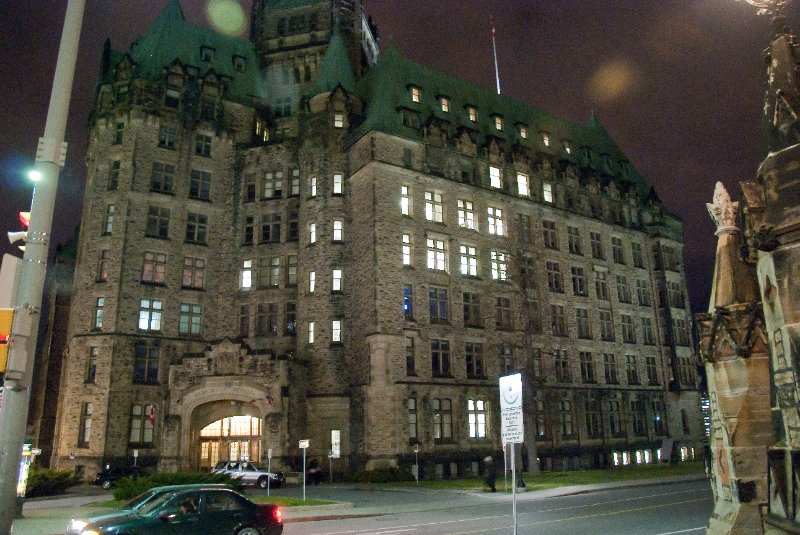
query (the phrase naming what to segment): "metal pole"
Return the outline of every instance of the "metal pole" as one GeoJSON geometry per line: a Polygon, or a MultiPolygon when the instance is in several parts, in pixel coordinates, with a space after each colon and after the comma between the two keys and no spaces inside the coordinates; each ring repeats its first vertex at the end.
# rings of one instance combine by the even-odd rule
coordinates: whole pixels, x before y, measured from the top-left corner
{"type": "Polygon", "coordinates": [[[267,486],[267,495],[270,496],[271,470],[271,456],[272,455],[268,456],[268,467],[267,486]]]}
{"type": "Polygon", "coordinates": [[[416,472],[415,476],[416,480],[416,484],[418,487],[419,483],[419,472],[418,453],[418,449],[415,449],[415,458],[416,472]]]}
{"type": "Polygon", "coordinates": [[[504,468],[504,492],[507,491],[507,475],[508,471],[507,460],[507,444],[504,444],[503,448],[504,468]]]}
{"type": "Polygon", "coordinates": [[[14,517],[17,480],[26,427],[35,354],[53,215],[59,173],[64,161],[65,151],[64,138],[84,10],[85,0],[69,0],[67,7],[43,138],[39,142],[36,160],[36,169],[41,175],[41,181],[35,186],[31,209],[31,218],[15,304],[15,318],[11,334],[0,418],[0,523],[0,533],[10,533],[14,517]]]}
{"type": "Polygon", "coordinates": [[[306,449],[308,448],[303,448],[303,501],[306,501],[306,449]]]}
{"type": "Polygon", "coordinates": [[[510,451],[511,457],[512,479],[512,500],[513,528],[513,535],[517,535],[517,525],[516,502],[516,480],[515,459],[514,444],[512,441],[510,451]]]}

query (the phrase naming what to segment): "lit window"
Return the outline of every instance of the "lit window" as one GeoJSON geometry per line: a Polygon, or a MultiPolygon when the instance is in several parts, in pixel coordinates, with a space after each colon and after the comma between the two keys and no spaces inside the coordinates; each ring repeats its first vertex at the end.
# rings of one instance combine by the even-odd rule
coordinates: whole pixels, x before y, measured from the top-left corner
{"type": "Polygon", "coordinates": [[[332,320],[332,333],[331,342],[338,343],[342,341],[342,320],[332,320]]]}
{"type": "Polygon", "coordinates": [[[179,333],[184,334],[190,334],[195,335],[200,334],[202,321],[202,310],[201,305],[197,304],[182,303],[180,308],[179,327],[179,333]]]}
{"type": "Polygon", "coordinates": [[[142,270],[141,281],[151,283],[162,284],[165,282],[166,260],[166,254],[148,251],[144,253],[144,258],[142,270]]]}
{"type": "Polygon", "coordinates": [[[446,244],[444,239],[436,237],[427,237],[427,267],[430,269],[445,271],[447,270],[447,257],[446,244]]]}
{"type": "Polygon", "coordinates": [[[501,131],[503,130],[503,118],[500,116],[494,116],[494,122],[496,130],[501,131]]]}
{"type": "Polygon", "coordinates": [[[310,177],[309,182],[309,196],[314,198],[317,194],[317,177],[313,176],[315,177],[310,177]]]}
{"type": "Polygon", "coordinates": [[[316,275],[315,271],[310,271],[309,274],[309,293],[313,293],[315,291],[315,287],[316,275]]]}
{"type": "Polygon", "coordinates": [[[252,288],[253,266],[253,260],[244,260],[241,274],[240,283],[241,289],[248,289],[252,288]]]}
{"type": "Polygon", "coordinates": [[[470,106],[467,109],[468,113],[468,117],[471,122],[477,122],[477,108],[470,106]]]}
{"type": "Polygon", "coordinates": [[[486,422],[487,418],[486,409],[486,402],[483,400],[468,399],[467,407],[468,411],[469,438],[482,439],[486,438],[486,422]]]}
{"type": "Polygon", "coordinates": [[[139,330],[157,331],[161,331],[161,323],[163,304],[161,301],[157,300],[142,299],[140,302],[140,307],[138,323],[139,330]]]}
{"type": "Polygon", "coordinates": [[[419,103],[421,98],[421,92],[420,88],[415,86],[411,86],[410,88],[411,96],[411,100],[416,103],[419,103]]]}
{"type": "Polygon", "coordinates": [[[343,241],[343,220],[333,220],[333,241],[343,241]]]}
{"type": "Polygon", "coordinates": [[[101,329],[103,325],[104,313],[104,307],[105,301],[104,297],[98,297],[96,300],[94,316],[93,329],[97,330],[101,329]]]}
{"type": "Polygon", "coordinates": [[[449,98],[442,96],[441,98],[440,96],[440,101],[441,111],[447,113],[450,111],[450,103],[449,98]]]}
{"type": "Polygon", "coordinates": [[[439,223],[443,222],[443,206],[441,193],[433,192],[425,192],[425,211],[427,220],[439,223]]]}
{"type": "Polygon", "coordinates": [[[551,142],[549,133],[543,132],[542,135],[542,140],[544,145],[548,147],[549,147],[551,142]]]}
{"type": "Polygon", "coordinates": [[[523,196],[529,196],[530,192],[529,178],[526,174],[518,173],[517,176],[517,181],[518,195],[523,196]]]}
{"type": "Polygon", "coordinates": [[[402,215],[411,216],[411,197],[410,188],[407,186],[401,186],[401,191],[400,206],[402,215]]]}
{"type": "Polygon", "coordinates": [[[129,444],[136,444],[153,445],[154,427],[156,410],[154,405],[137,405],[132,405],[130,425],[129,444]]]}
{"type": "Polygon", "coordinates": [[[458,215],[458,222],[460,227],[468,228],[473,230],[477,230],[476,220],[472,201],[460,200],[457,201],[458,215]]]}
{"type": "Polygon", "coordinates": [[[490,255],[491,263],[492,279],[503,281],[507,280],[508,255],[505,253],[497,251],[491,251],[490,255]]]}
{"type": "Polygon", "coordinates": [[[527,127],[525,126],[520,126],[519,129],[520,137],[524,139],[527,139],[528,135],[527,127]]]}
{"type": "Polygon", "coordinates": [[[344,115],[341,113],[335,113],[334,116],[333,123],[335,128],[344,128],[344,115]]]}
{"type": "Polygon", "coordinates": [[[309,345],[314,343],[315,335],[315,322],[311,320],[308,324],[308,341],[309,345]]]}
{"type": "Polygon", "coordinates": [[[332,273],[332,281],[331,290],[334,292],[342,292],[342,269],[334,269],[332,273]]]}
{"type": "Polygon", "coordinates": [[[489,169],[490,173],[490,183],[491,187],[496,188],[502,188],[502,182],[500,168],[492,166],[491,165],[489,169]]]}
{"type": "Polygon", "coordinates": [[[487,207],[488,217],[488,230],[489,234],[501,236],[504,235],[504,227],[502,209],[491,207],[487,207]]]}
{"type": "Polygon", "coordinates": [[[549,203],[553,203],[553,191],[552,184],[548,182],[544,182],[542,186],[543,188],[543,201],[549,203]]]}
{"type": "Polygon", "coordinates": [[[309,231],[309,243],[314,244],[312,243],[316,243],[316,224],[314,223],[310,223],[308,227],[309,231]]]}
{"type": "Polygon", "coordinates": [[[402,261],[403,265],[411,265],[411,236],[408,234],[402,234],[402,261]]]}
{"type": "Polygon", "coordinates": [[[103,227],[103,234],[107,235],[112,233],[115,213],[115,205],[110,203],[107,208],[105,219],[103,227]]]}
{"type": "Polygon", "coordinates": [[[87,402],[82,404],[81,413],[81,422],[79,432],[78,447],[88,447],[88,444],[91,437],[92,415],[93,411],[93,403],[87,402]]]}
{"type": "Polygon", "coordinates": [[[335,195],[341,195],[343,192],[343,174],[333,174],[333,188],[332,193],[335,195]]]}
{"type": "Polygon", "coordinates": [[[460,245],[460,267],[462,275],[473,276],[477,276],[477,258],[476,247],[467,245],[460,245]]]}

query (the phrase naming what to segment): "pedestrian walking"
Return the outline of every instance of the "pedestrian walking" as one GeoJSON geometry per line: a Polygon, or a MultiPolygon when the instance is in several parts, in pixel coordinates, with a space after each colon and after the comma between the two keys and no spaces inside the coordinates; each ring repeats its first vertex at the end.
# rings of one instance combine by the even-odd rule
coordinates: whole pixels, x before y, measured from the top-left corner
{"type": "Polygon", "coordinates": [[[486,467],[486,481],[487,485],[491,490],[491,492],[496,492],[495,479],[496,481],[497,471],[496,466],[494,460],[492,456],[487,456],[484,460],[486,467]]]}

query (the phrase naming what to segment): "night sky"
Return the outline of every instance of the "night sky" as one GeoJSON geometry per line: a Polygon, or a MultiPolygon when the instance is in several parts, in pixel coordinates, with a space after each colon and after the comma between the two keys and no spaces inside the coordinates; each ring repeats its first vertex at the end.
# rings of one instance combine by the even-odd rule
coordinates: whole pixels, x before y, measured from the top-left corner
{"type": "MultiPolygon", "coordinates": [[[[395,43],[408,58],[493,90],[495,86],[489,19],[495,19],[502,94],[585,125],[593,111],[635,167],[655,189],[669,211],[678,214],[685,223],[685,264],[693,311],[707,309],[715,245],[714,228],[704,204],[711,201],[715,182],[721,180],[735,197],[738,181],[753,178],[762,158],[761,129],[765,67],[762,54],[770,38],[770,20],[740,0],[364,0],[365,8],[377,25],[382,44],[395,43]]],[[[0,44],[0,231],[19,230],[16,213],[29,207],[32,188],[24,176],[34,157],[38,138],[43,134],[54,69],[67,0],[0,0],[0,20],[5,21],[0,44]]],[[[127,50],[132,40],[148,28],[168,0],[87,0],[67,134],[69,160],[61,176],[54,227],[55,242],[65,242],[77,228],[85,178],[86,126],[105,38],[118,50],[127,50]]],[[[181,0],[189,21],[207,26],[206,0],[181,0]]],[[[790,9],[789,26],[800,29],[800,9],[796,3],[790,9]]],[[[12,250],[3,234],[0,254],[12,250]]],[[[250,1],[240,3],[249,22],[250,1]]]]}

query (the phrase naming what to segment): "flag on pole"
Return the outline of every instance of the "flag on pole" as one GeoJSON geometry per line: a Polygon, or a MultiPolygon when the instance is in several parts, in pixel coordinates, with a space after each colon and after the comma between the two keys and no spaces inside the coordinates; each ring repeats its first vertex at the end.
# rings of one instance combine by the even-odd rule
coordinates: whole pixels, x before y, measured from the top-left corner
{"type": "Polygon", "coordinates": [[[155,425],[156,410],[156,406],[154,405],[150,405],[148,411],[149,420],[152,427],[156,426],[155,425]]]}
{"type": "Polygon", "coordinates": [[[497,59],[496,42],[496,28],[492,17],[490,15],[490,21],[492,41],[493,51],[493,55],[495,71],[496,85],[497,94],[500,95],[500,84],[498,63],[497,59]]]}

